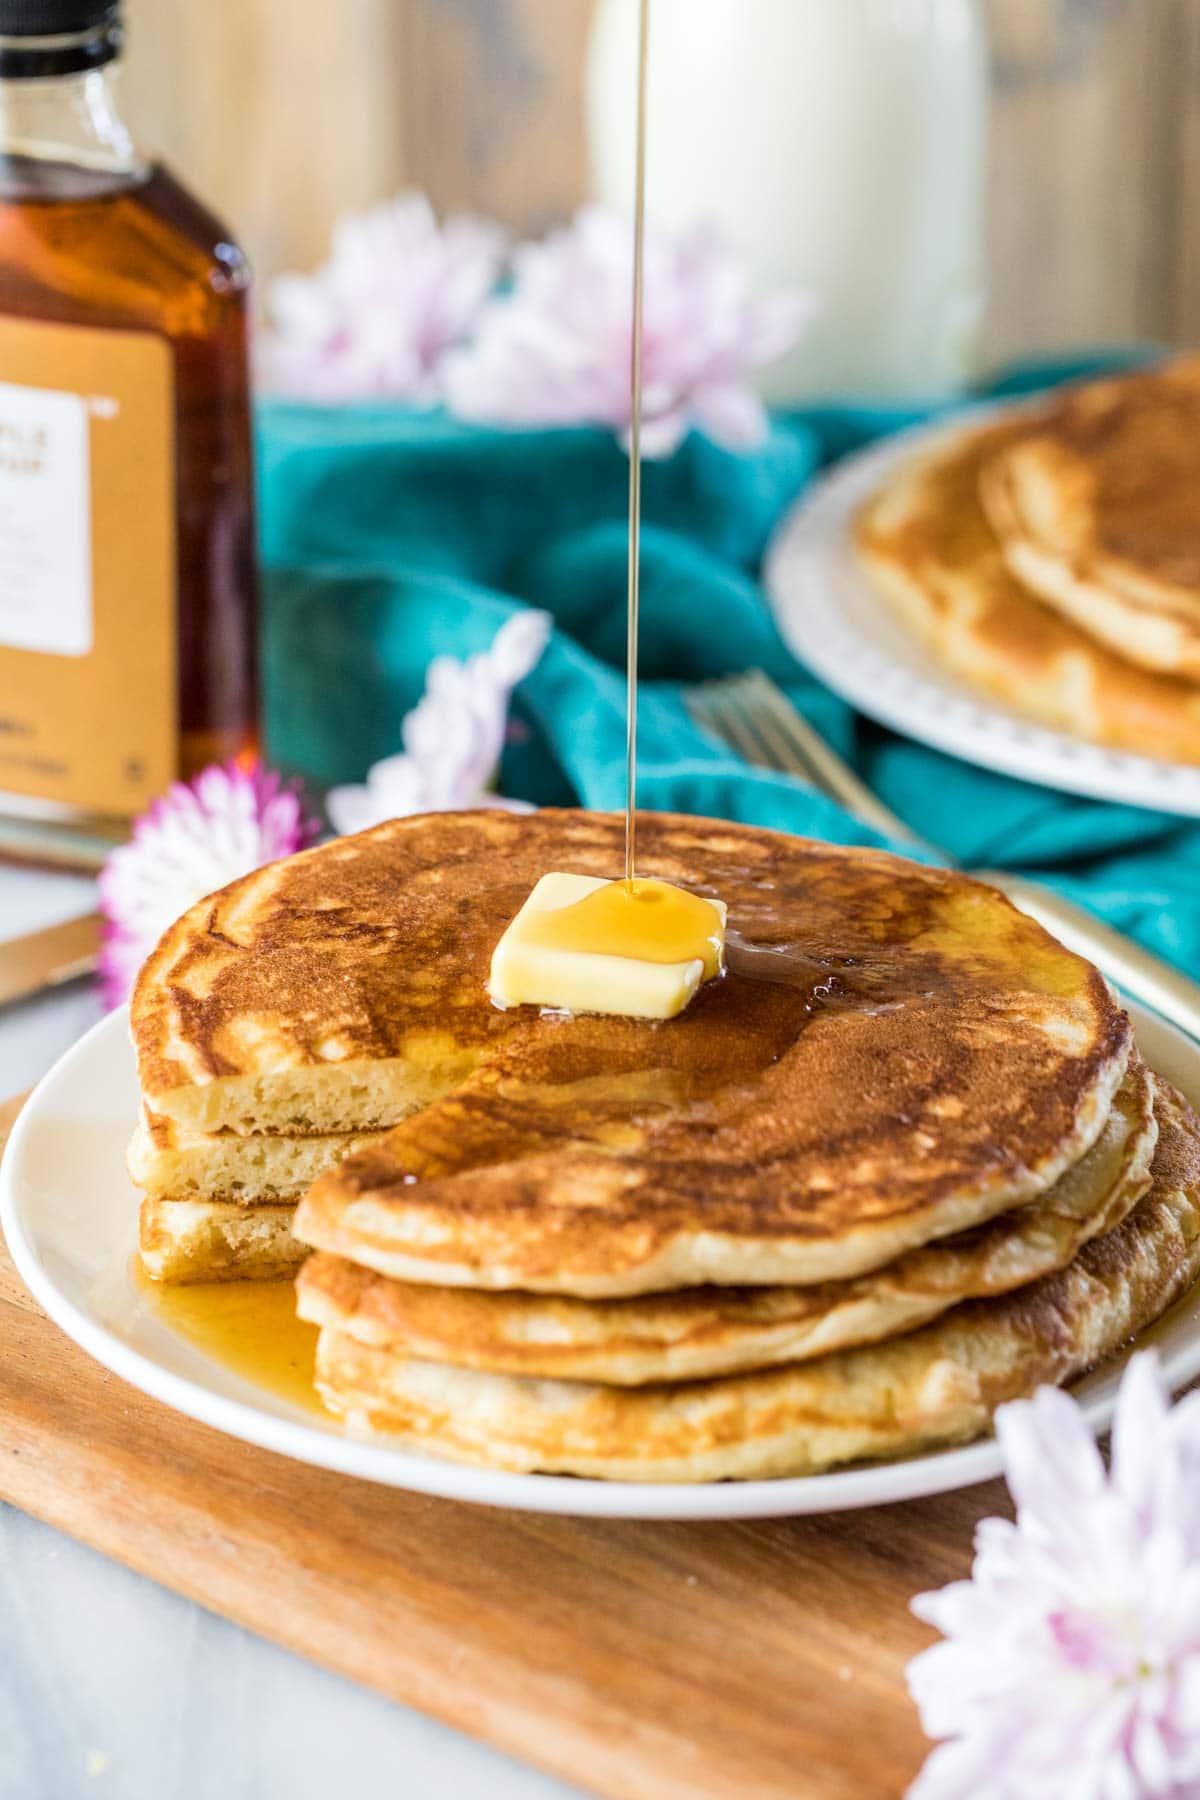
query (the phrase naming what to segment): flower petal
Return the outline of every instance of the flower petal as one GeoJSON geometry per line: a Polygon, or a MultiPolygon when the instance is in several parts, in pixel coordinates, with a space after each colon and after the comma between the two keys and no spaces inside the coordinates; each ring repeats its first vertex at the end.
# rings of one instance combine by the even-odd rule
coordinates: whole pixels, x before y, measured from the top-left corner
{"type": "Polygon", "coordinates": [[[994,1426],[1002,1450],[1009,1487],[1021,1513],[1042,1521],[1050,1528],[1066,1519],[1072,1508],[1099,1492],[1104,1482],[1104,1472],[1098,1449],[1075,1403],[1058,1389],[1042,1387],[1031,1401],[1017,1401],[998,1408],[994,1426]]]}
{"type": "MultiPolygon", "coordinates": [[[[627,447],[630,418],[630,345],[632,234],[626,219],[585,207],[569,229],[553,233],[541,244],[524,246],[513,259],[513,288],[482,311],[474,341],[446,361],[444,388],[449,404],[460,416],[514,425],[588,423],[609,427],[627,447]]],[[[752,372],[794,342],[809,308],[793,295],[752,300],[744,267],[710,229],[695,229],[677,234],[651,229],[646,238],[643,361],[643,451],[649,458],[670,455],[694,424],[728,447],[743,450],[761,441],[765,428],[764,412],[751,384],[752,372]]]]}
{"type": "Polygon", "coordinates": [[[126,997],[140,966],[163,932],[196,901],[256,867],[301,849],[314,840],[320,827],[305,814],[299,791],[256,763],[247,770],[234,764],[209,766],[188,783],[176,782],[136,820],[129,842],[112,851],[99,880],[100,907],[106,921],[100,967],[102,989],[107,1005],[117,1005],[126,997]]]}
{"type": "Polygon", "coordinates": [[[500,803],[488,791],[497,774],[513,688],[537,665],[548,641],[552,623],[549,614],[525,608],[505,621],[487,650],[462,661],[447,655],[434,658],[427,669],[425,692],[401,725],[404,753],[384,759],[369,769],[365,786],[336,787],[326,797],[326,808],[335,829],[344,832],[361,830],[390,818],[423,811],[454,810],[500,803]]]}
{"type": "Polygon", "coordinates": [[[277,278],[268,289],[268,322],[255,343],[260,378],[273,390],[326,403],[379,396],[427,406],[437,399],[447,351],[467,337],[500,274],[504,253],[504,236],[496,225],[467,217],[451,218],[440,229],[426,197],[409,193],[336,224],[328,261],[311,276],[287,275],[277,278]]]}

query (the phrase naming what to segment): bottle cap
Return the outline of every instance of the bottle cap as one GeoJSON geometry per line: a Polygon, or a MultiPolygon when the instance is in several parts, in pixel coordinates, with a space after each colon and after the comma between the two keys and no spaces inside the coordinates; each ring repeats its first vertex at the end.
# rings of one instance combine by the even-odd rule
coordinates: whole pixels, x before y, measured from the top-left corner
{"type": "Polygon", "coordinates": [[[101,67],[119,54],[122,38],[120,0],[0,0],[0,79],[31,79],[63,76],[101,67]]]}
{"type": "Polygon", "coordinates": [[[24,36],[49,37],[82,33],[114,21],[120,10],[120,0],[0,0],[0,36],[24,36]]]}

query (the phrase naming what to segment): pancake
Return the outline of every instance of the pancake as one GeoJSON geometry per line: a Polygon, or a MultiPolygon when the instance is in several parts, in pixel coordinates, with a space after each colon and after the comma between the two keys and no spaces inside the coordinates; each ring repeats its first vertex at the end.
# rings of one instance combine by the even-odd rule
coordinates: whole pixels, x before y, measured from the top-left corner
{"type": "Polygon", "coordinates": [[[1117,1350],[1186,1291],[1200,1271],[1200,1125],[1185,1100],[1162,1088],[1151,1190],[1119,1226],[1085,1246],[1065,1269],[1004,1298],[970,1301],[918,1331],[887,1343],[765,1372],[636,1389],[488,1374],[411,1359],[326,1327],[317,1342],[317,1384],[325,1403],[356,1429],[391,1432],[405,1444],[445,1457],[506,1469],[642,1481],[698,1481],[810,1474],[845,1462],[913,1454],[971,1439],[985,1430],[998,1404],[1073,1378],[1117,1350]]]}
{"type": "Polygon", "coordinates": [[[801,1360],[911,1331],[965,1298],[1005,1293],[1066,1265],[1084,1242],[1117,1226],[1148,1188],[1157,1133],[1151,1075],[1135,1055],[1098,1142],[1041,1199],[959,1237],[909,1252],[880,1271],[851,1281],[800,1288],[707,1288],[607,1302],[399,1283],[326,1253],[317,1252],[306,1261],[297,1282],[299,1316],[391,1353],[493,1372],[630,1385],[698,1378],[801,1360]]]}
{"type": "MultiPolygon", "coordinates": [[[[606,1297],[701,1285],[806,1283],[852,1276],[1037,1197],[1087,1150],[1102,1129],[1129,1054],[1129,1022],[1093,967],[1065,950],[996,892],[959,875],[874,852],[819,844],[745,827],[648,815],[642,823],[643,870],[722,896],[730,905],[729,971],[673,1022],[492,1011],[481,1001],[491,947],[539,873],[556,866],[600,874],[621,866],[621,820],[547,811],[528,818],[468,815],[393,823],[333,849],[379,871],[379,907],[402,929],[414,862],[427,871],[434,853],[446,933],[442,955],[423,966],[425,1005],[439,1018],[459,1017],[463,1032],[491,1031],[487,1059],[454,1091],[317,1181],[301,1203],[296,1232],[306,1242],[398,1279],[606,1297]]],[[[310,888],[320,865],[311,854],[299,865],[310,888]]],[[[239,886],[215,910],[241,903],[239,886]]],[[[276,906],[287,877],[274,876],[276,906]]]]}
{"type": "Polygon", "coordinates": [[[295,1206],[288,1203],[270,1204],[148,1196],[141,1204],[139,1220],[140,1261],[147,1275],[157,1281],[176,1283],[236,1279],[276,1279],[295,1274],[308,1251],[293,1235],[295,1206]]]}
{"type": "MultiPolygon", "coordinates": [[[[397,1279],[607,1297],[712,1283],[807,1283],[864,1273],[908,1249],[1035,1199],[1097,1140],[1128,1059],[1131,1028],[1102,979],[990,888],[944,870],[739,826],[648,816],[641,829],[645,871],[724,896],[731,910],[730,970],[673,1022],[500,1012],[490,1059],[453,1093],[319,1179],[300,1204],[298,1237],[397,1279]]],[[[622,857],[619,818],[550,813],[488,822],[505,855],[473,858],[470,905],[456,905],[458,994],[472,994],[477,1018],[491,944],[543,869],[568,866],[602,874],[622,857]]],[[[394,822],[341,848],[400,871],[403,845],[475,836],[477,820],[394,822]]],[[[405,917],[403,880],[393,878],[392,917],[405,917]]]]}
{"type": "Polygon", "coordinates": [[[1006,451],[1029,434],[1028,415],[1018,414],[1002,423],[955,429],[928,451],[901,464],[857,517],[854,543],[861,563],[910,628],[952,673],[1023,715],[1089,741],[1171,761],[1200,764],[1200,691],[1191,683],[1133,666],[1117,646],[1111,650],[1036,596],[1011,572],[980,501],[981,472],[1002,462],[1006,451]]]}
{"type": "Polygon", "coordinates": [[[1200,358],[1125,377],[1090,382],[1068,390],[982,465],[980,487],[983,504],[1012,573],[1050,606],[1126,660],[1156,671],[1200,679],[1200,358]]]}
{"type": "Polygon", "coordinates": [[[258,1202],[293,1201],[323,1172],[348,1153],[367,1146],[380,1134],[352,1133],[289,1137],[241,1136],[228,1132],[204,1133],[144,1109],[127,1152],[127,1165],[133,1183],[154,1197],[197,1198],[247,1204],[258,1202]]]}
{"type": "MultiPolygon", "coordinates": [[[[513,843],[511,822],[502,812],[483,811],[398,820],[355,838],[339,839],[253,873],[192,908],[167,932],[139,975],[130,1003],[142,1095],[150,1109],[199,1130],[288,1135],[371,1129],[395,1122],[458,1086],[513,1025],[487,1002],[482,990],[494,942],[534,882],[504,867],[513,843]],[[486,911],[475,910],[480,884],[488,888],[486,911]]],[[[569,826],[560,848],[570,854],[569,826]]]]}
{"type": "Polygon", "coordinates": [[[668,1022],[498,1011],[485,999],[491,948],[541,873],[558,866],[601,876],[621,869],[622,821],[573,811],[517,817],[491,811],[398,820],[251,875],[194,908],[168,933],[140,976],[132,1011],[141,1080],[151,1110],[187,1121],[282,1132],[304,1082],[305,1130],[362,1127],[384,1086],[409,1098],[435,1065],[451,1091],[316,1182],[296,1223],[303,1239],[399,1278],[606,1296],[701,1284],[805,1282],[846,1277],[1033,1198],[1083,1154],[1101,1130],[1129,1052],[1129,1023],[1097,974],[992,890],[945,870],[716,822],[648,815],[642,824],[643,870],[725,898],[733,926],[728,977],[708,985],[681,1018],[668,1022]]]}

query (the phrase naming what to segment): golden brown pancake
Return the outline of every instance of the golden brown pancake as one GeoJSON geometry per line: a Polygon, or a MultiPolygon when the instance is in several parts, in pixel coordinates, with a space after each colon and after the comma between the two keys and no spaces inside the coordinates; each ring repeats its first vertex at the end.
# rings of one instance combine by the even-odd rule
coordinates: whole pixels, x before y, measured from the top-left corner
{"type": "Polygon", "coordinates": [[[307,1186],[342,1156],[375,1141],[379,1133],[347,1133],[300,1137],[238,1136],[229,1132],[202,1133],[144,1108],[126,1157],[131,1179],[145,1194],[139,1216],[139,1245],[143,1267],[153,1279],[171,1282],[283,1277],[297,1269],[307,1251],[292,1235],[296,1199],[307,1186]]]}
{"type": "Polygon", "coordinates": [[[1026,716],[1085,739],[1171,761],[1200,763],[1200,690],[1190,682],[1138,668],[1033,594],[1012,572],[983,510],[979,492],[982,469],[1002,465],[1005,453],[1029,434],[1028,415],[1019,413],[1002,423],[954,429],[927,451],[902,463],[857,517],[854,540],[860,561],[909,626],[951,672],[1026,716]]]}
{"type": "Polygon", "coordinates": [[[381,1133],[352,1133],[283,1137],[259,1135],[239,1136],[230,1132],[202,1133],[144,1108],[127,1153],[127,1166],[133,1183],[154,1197],[217,1199],[242,1204],[295,1200],[323,1172],[347,1154],[375,1142],[381,1133]]]}
{"type": "MultiPolygon", "coordinates": [[[[774,1284],[846,1278],[1037,1197],[1085,1152],[1101,1131],[1129,1055],[1129,1023],[1099,975],[991,889],[940,869],[745,827],[650,815],[643,822],[644,871],[721,895],[731,907],[730,969],[673,1022],[495,1012],[483,993],[491,948],[540,873],[557,866],[600,875],[620,868],[621,820],[546,811],[529,817],[469,813],[395,822],[240,883],[188,915],[152,961],[134,1005],[143,1076],[158,1110],[190,1090],[165,1091],[163,1041],[172,1038],[172,1067],[207,1056],[213,1083],[231,1082],[236,1047],[261,1096],[277,1061],[335,1075],[319,1051],[332,1029],[348,1049],[358,1006],[372,1008],[362,1043],[402,1058],[408,1037],[438,1035],[450,1056],[478,1065],[451,1093],[318,1181],[302,1203],[296,1229],[303,1240],[400,1279],[608,1297],[704,1284],[774,1284]],[[170,965],[193,998],[180,1008],[170,965]]],[[[346,1087],[358,1092],[357,1064],[341,1065],[346,1087]]]]}
{"type": "Polygon", "coordinates": [[[139,1219],[139,1248],[142,1267],[152,1280],[172,1283],[283,1278],[295,1273],[308,1253],[292,1233],[296,1207],[292,1203],[245,1202],[148,1196],[141,1203],[139,1219]]]}
{"type": "Polygon", "coordinates": [[[980,493],[1011,572],[1050,606],[1127,661],[1161,672],[1200,679],[1200,358],[1153,370],[1075,386],[1051,401],[1039,415],[982,464],[980,493]]]}
{"type": "Polygon", "coordinates": [[[966,1298],[1003,1294],[1064,1266],[1085,1242],[1117,1226],[1147,1190],[1157,1134],[1152,1076],[1135,1053],[1100,1139],[1043,1197],[972,1231],[913,1251],[870,1275],[803,1288],[709,1288],[599,1302],[529,1293],[494,1293],[397,1282],[325,1252],[310,1256],[297,1281],[299,1316],[391,1353],[493,1372],[630,1385],[698,1378],[802,1360],[912,1330],[966,1298]]]}
{"type": "Polygon", "coordinates": [[[1068,1381],[1116,1351],[1182,1295],[1200,1271],[1200,1124],[1183,1097],[1162,1088],[1151,1190],[1120,1226],[1084,1247],[1064,1270],[1002,1298],[971,1301],[916,1332],[886,1343],[764,1372],[635,1389],[487,1374],[411,1359],[327,1327],[318,1343],[317,1381],[324,1400],[356,1429],[392,1432],[406,1445],[453,1459],[519,1471],[539,1470],[636,1481],[699,1481],[807,1474],[850,1461],[917,1453],[978,1436],[1000,1403],[1030,1394],[1042,1383],[1068,1381]]]}

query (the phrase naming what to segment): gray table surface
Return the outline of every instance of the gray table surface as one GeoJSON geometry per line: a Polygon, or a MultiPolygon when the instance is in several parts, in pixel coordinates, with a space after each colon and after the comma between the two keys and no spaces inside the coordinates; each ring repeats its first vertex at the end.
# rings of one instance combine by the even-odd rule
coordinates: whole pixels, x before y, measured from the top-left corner
{"type": "MultiPolygon", "coordinates": [[[[575,1791],[268,1644],[9,1507],[0,1506],[0,1800],[325,1800],[348,1794],[356,1800],[474,1800],[563,1800],[575,1791]]],[[[96,996],[83,986],[0,1012],[0,1099],[29,1087],[100,1014],[96,996]]],[[[89,909],[92,887],[83,879],[0,868],[0,938],[89,909]]]]}

